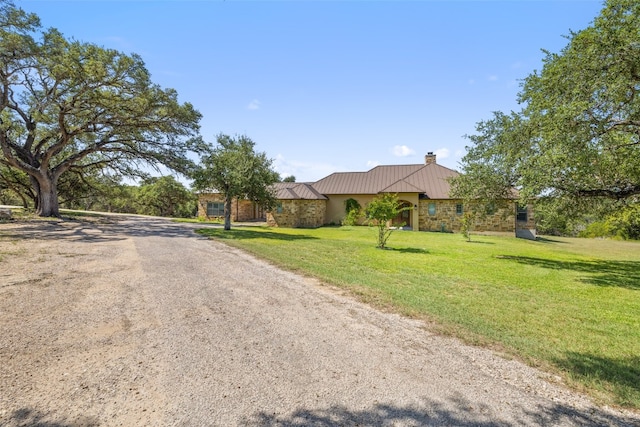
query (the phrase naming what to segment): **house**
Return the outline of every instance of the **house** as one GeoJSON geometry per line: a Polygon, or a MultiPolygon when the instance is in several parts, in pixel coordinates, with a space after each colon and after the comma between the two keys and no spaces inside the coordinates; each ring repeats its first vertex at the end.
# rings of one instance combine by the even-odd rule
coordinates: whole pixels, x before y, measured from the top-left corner
{"type": "MultiPolygon", "coordinates": [[[[232,207],[232,221],[249,221],[264,218],[271,227],[317,227],[329,224],[340,224],[346,215],[345,204],[348,199],[355,199],[363,208],[380,193],[396,193],[403,206],[412,207],[393,221],[397,224],[403,224],[407,229],[423,231],[441,231],[452,232],[459,231],[465,207],[461,199],[451,199],[449,178],[457,176],[458,172],[437,164],[435,153],[426,154],[424,164],[378,166],[366,172],[342,172],[334,173],[313,183],[295,183],[281,182],[273,186],[278,202],[273,210],[266,212],[252,202],[245,200],[234,200],[232,207]]],[[[515,201],[507,208],[489,209],[486,215],[476,221],[473,230],[478,231],[515,232],[523,237],[535,237],[535,228],[531,206],[518,207],[515,201]]],[[[222,216],[224,207],[222,198],[218,193],[200,194],[199,216],[208,218],[222,216]]]]}

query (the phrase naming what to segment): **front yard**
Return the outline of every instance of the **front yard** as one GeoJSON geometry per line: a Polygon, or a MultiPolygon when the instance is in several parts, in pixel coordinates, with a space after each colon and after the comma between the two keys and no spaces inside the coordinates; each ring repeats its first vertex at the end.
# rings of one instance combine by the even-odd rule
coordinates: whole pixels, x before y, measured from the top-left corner
{"type": "Polygon", "coordinates": [[[375,249],[375,230],[367,227],[328,227],[316,229],[280,229],[256,227],[238,227],[226,232],[221,229],[201,229],[199,233],[243,249],[290,270],[315,277],[348,290],[363,300],[384,309],[427,320],[440,332],[457,336],[470,343],[488,346],[560,375],[571,387],[587,392],[603,403],[640,409],[640,243],[582,239],[552,238],[529,241],[509,237],[474,236],[472,242],[467,242],[458,234],[395,232],[389,242],[390,250],[375,249]]]}

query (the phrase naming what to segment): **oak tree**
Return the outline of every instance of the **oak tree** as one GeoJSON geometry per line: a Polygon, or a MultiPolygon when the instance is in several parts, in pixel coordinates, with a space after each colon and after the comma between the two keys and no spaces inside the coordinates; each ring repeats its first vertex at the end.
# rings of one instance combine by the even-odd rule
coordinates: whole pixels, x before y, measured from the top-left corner
{"type": "Polygon", "coordinates": [[[192,164],[187,155],[191,149],[198,149],[194,136],[198,133],[200,114],[189,103],[179,104],[176,90],[162,88],[152,82],[141,58],[91,44],[68,39],[55,29],[42,30],[37,16],[25,12],[5,0],[0,0],[0,163],[28,174],[36,199],[36,212],[41,216],[58,216],[59,207],[57,185],[61,176],[73,168],[79,173],[85,170],[110,169],[124,176],[138,176],[145,167],[163,166],[186,173],[192,164]]]}
{"type": "Polygon", "coordinates": [[[609,0],[590,26],[580,31],[569,33],[567,45],[558,53],[545,52],[542,70],[531,73],[523,82],[518,102],[523,106],[520,111],[508,113],[496,112],[491,118],[477,124],[477,133],[468,137],[472,143],[462,161],[463,174],[453,182],[456,193],[470,199],[477,198],[496,199],[508,197],[513,188],[518,188],[521,198],[542,198],[562,203],[563,209],[604,198],[624,202],[635,201],[640,193],[640,85],[640,2],[629,0],[609,0]]]}
{"type": "Polygon", "coordinates": [[[279,174],[272,169],[272,160],[268,158],[264,152],[256,152],[254,142],[248,137],[244,135],[233,137],[220,133],[217,137],[217,145],[211,149],[210,154],[206,155],[201,159],[200,166],[192,175],[194,180],[193,187],[198,190],[214,191],[220,193],[224,198],[224,230],[231,230],[231,208],[233,199],[243,199],[253,201],[268,210],[275,205],[275,199],[271,186],[280,180],[279,174]]]}
{"type": "Polygon", "coordinates": [[[145,180],[137,191],[137,203],[140,207],[137,213],[152,215],[174,217],[193,217],[197,209],[196,196],[190,191],[180,182],[172,176],[164,176],[162,177],[151,177],[145,180]]]}

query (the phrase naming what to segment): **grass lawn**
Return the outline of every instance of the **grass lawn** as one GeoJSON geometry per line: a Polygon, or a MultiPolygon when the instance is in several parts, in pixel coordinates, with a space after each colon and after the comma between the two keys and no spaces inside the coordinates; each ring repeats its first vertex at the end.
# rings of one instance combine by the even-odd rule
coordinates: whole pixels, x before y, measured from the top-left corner
{"type": "Polygon", "coordinates": [[[388,250],[376,249],[375,230],[367,227],[328,227],[316,229],[282,229],[255,227],[235,227],[226,232],[221,229],[202,229],[199,233],[243,249],[283,267],[350,290],[365,301],[380,307],[433,322],[440,332],[460,337],[470,343],[488,346],[518,357],[533,365],[561,374],[571,386],[589,393],[604,403],[640,409],[640,243],[590,239],[548,238],[532,241],[496,236],[473,236],[472,242],[467,242],[458,234],[397,231],[390,237],[388,250]]]}

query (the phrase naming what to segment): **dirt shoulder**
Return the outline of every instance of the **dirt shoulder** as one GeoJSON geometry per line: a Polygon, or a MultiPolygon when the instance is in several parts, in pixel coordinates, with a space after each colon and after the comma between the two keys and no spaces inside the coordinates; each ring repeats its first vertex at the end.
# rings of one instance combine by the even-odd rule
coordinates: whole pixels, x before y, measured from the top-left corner
{"type": "Polygon", "coordinates": [[[110,419],[118,420],[118,425],[153,425],[154,418],[136,408],[131,410],[140,384],[138,379],[145,376],[144,368],[136,362],[137,336],[131,333],[131,321],[123,311],[127,294],[127,285],[136,275],[136,253],[131,241],[117,236],[105,236],[100,226],[117,224],[117,219],[85,218],[80,221],[43,221],[21,222],[0,225],[0,385],[0,425],[92,426],[97,425],[111,425],[110,419]]]}

